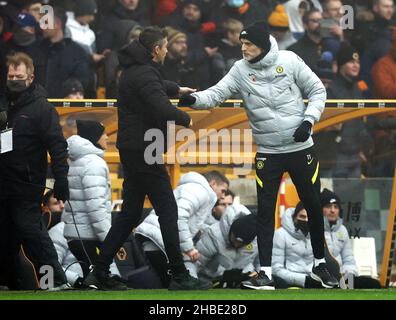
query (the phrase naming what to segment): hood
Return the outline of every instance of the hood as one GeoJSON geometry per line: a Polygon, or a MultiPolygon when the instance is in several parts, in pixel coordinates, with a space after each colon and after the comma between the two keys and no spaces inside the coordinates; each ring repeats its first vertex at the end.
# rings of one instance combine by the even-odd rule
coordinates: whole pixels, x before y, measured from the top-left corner
{"type": "Polygon", "coordinates": [[[335,224],[331,225],[326,217],[324,217],[324,230],[327,232],[334,232],[338,231],[343,224],[343,220],[342,218],[338,218],[335,224]]]}
{"type": "Polygon", "coordinates": [[[213,190],[204,176],[198,173],[194,172],[190,172],[188,173],[183,175],[180,179],[178,183],[178,187],[184,184],[193,183],[195,183],[200,185],[206,189],[211,198],[215,198],[217,201],[217,196],[213,190]]]}
{"type": "Polygon", "coordinates": [[[130,40],[130,35],[132,31],[136,28],[140,27],[140,25],[136,22],[132,20],[119,20],[121,21],[117,21],[117,32],[115,36],[115,46],[118,50],[129,44],[130,40]]]}
{"type": "Polygon", "coordinates": [[[272,36],[270,35],[271,48],[264,58],[259,61],[255,63],[250,63],[246,60],[243,61],[249,66],[254,69],[261,69],[265,68],[274,64],[278,56],[279,52],[279,48],[276,39],[272,36]]]}
{"type": "Polygon", "coordinates": [[[127,68],[133,65],[142,65],[149,64],[152,60],[152,56],[145,47],[142,46],[138,40],[136,40],[124,47],[119,51],[118,56],[120,64],[123,68],[127,68]]]}
{"type": "MultiPolygon", "coordinates": [[[[281,221],[281,225],[290,235],[296,239],[303,240],[307,239],[306,238],[302,232],[300,231],[302,230],[296,230],[296,228],[294,224],[292,216],[293,216],[295,209],[296,208],[288,208],[284,214],[282,216],[281,221]]],[[[309,237],[309,233],[307,237],[308,239],[309,237]]]]}
{"type": "Polygon", "coordinates": [[[74,161],[78,159],[87,155],[91,155],[93,154],[103,158],[104,156],[104,150],[102,150],[96,147],[88,140],[81,137],[77,135],[74,135],[67,139],[69,156],[72,161],[74,161]]]}
{"type": "Polygon", "coordinates": [[[225,240],[228,245],[229,243],[229,233],[232,223],[237,219],[242,216],[251,214],[251,212],[244,206],[240,204],[232,204],[226,209],[219,222],[220,229],[225,240]]]}

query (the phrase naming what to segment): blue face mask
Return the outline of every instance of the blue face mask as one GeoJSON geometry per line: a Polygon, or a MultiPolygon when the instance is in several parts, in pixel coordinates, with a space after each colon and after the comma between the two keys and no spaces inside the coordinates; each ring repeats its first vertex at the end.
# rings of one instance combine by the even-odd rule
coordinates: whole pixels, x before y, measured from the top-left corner
{"type": "Polygon", "coordinates": [[[244,0],[227,0],[227,2],[228,6],[237,8],[241,7],[244,3],[244,0]]]}

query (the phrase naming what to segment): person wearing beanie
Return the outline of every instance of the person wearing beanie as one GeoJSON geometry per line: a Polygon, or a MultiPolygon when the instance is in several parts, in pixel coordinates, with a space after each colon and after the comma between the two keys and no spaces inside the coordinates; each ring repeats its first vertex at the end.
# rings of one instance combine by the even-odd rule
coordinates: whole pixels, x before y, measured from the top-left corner
{"type": "Polygon", "coordinates": [[[76,100],[84,99],[84,88],[80,81],[76,79],[69,79],[63,83],[62,88],[62,95],[65,99],[76,100]]]}
{"type": "Polygon", "coordinates": [[[288,171],[294,182],[299,195],[308,213],[311,233],[311,241],[315,258],[312,274],[326,287],[338,286],[338,281],[329,275],[324,257],[323,221],[319,197],[320,187],[319,163],[313,147],[312,130],[314,123],[318,122],[325,107],[326,95],[325,87],[317,76],[297,54],[287,50],[279,50],[276,40],[270,35],[267,22],[259,21],[245,28],[240,35],[243,59],[237,61],[225,77],[212,87],[206,90],[182,96],[179,102],[179,106],[190,106],[197,109],[208,109],[219,105],[236,94],[240,94],[252,128],[257,150],[255,162],[258,204],[257,235],[261,268],[258,276],[242,284],[249,289],[267,289],[274,286],[271,275],[272,242],[274,229],[274,216],[277,194],[283,172],[288,171]],[[308,106],[304,105],[302,92],[308,97],[308,106]]]}
{"type": "Polygon", "coordinates": [[[323,209],[324,222],[325,226],[325,239],[330,256],[338,263],[339,272],[346,280],[353,276],[354,289],[365,289],[382,288],[378,280],[367,276],[360,276],[358,268],[354,257],[351,240],[347,228],[343,225],[341,199],[332,191],[325,188],[321,194],[321,201],[323,209]]]}
{"type": "Polygon", "coordinates": [[[8,45],[10,51],[19,52],[27,52],[30,46],[34,44],[37,38],[36,31],[37,27],[37,23],[34,17],[27,13],[20,13],[17,17],[15,26],[14,27],[13,37],[8,45]]]}
{"type": "Polygon", "coordinates": [[[65,224],[64,229],[64,237],[67,239],[70,250],[80,263],[84,276],[88,275],[91,263],[89,259],[95,264],[98,256],[97,248],[100,248],[111,226],[111,194],[109,170],[104,158],[108,138],[105,131],[105,127],[99,122],[91,120],[76,120],[77,134],[67,138],[70,166],[68,177],[70,192],[70,198],[69,202],[65,204],[65,210],[62,216],[62,220],[65,224]],[[89,257],[85,255],[81,239],[89,257]]]}
{"type": "Polygon", "coordinates": [[[284,50],[295,43],[297,40],[293,36],[289,28],[289,19],[285,11],[284,6],[279,4],[271,14],[268,19],[268,22],[270,33],[276,40],[278,44],[279,50],[284,50]]]}
{"type": "MultiPolygon", "coordinates": [[[[368,131],[366,123],[361,119],[355,119],[342,124],[341,130],[338,132],[337,145],[337,150],[335,158],[335,163],[332,168],[334,177],[339,177],[360,178],[362,173],[362,165],[367,162],[367,156],[371,147],[372,139],[368,131]]],[[[328,99],[363,99],[363,93],[359,87],[360,58],[358,53],[348,42],[342,42],[336,58],[338,71],[327,90],[327,95],[328,99]]]]}
{"type": "Polygon", "coordinates": [[[96,37],[95,33],[91,30],[90,25],[95,21],[95,17],[97,10],[96,0],[79,0],[76,4],[73,12],[67,12],[66,32],[69,37],[83,47],[86,52],[93,57],[94,62],[99,62],[99,56],[94,56],[96,53],[96,37]]]}
{"type": "Polygon", "coordinates": [[[245,206],[238,204],[229,205],[218,222],[207,228],[196,245],[197,249],[200,253],[197,263],[195,264],[196,272],[200,278],[211,280],[220,279],[220,288],[239,288],[241,281],[249,279],[251,274],[259,267],[255,263],[258,254],[258,250],[256,236],[256,215],[252,214],[245,206]]]}

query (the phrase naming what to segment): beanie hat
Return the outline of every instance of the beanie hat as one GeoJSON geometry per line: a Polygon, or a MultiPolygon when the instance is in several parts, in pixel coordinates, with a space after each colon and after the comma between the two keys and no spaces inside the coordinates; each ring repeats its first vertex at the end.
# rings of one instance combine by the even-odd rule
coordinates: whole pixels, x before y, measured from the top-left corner
{"type": "Polygon", "coordinates": [[[289,29],[289,20],[283,5],[277,5],[275,9],[271,14],[268,19],[268,23],[271,30],[284,31],[288,31],[289,29]]]}
{"type": "Polygon", "coordinates": [[[62,96],[65,97],[73,93],[79,92],[84,93],[84,89],[82,84],[79,80],[75,79],[69,79],[65,81],[62,86],[62,96]]]}
{"type": "Polygon", "coordinates": [[[36,20],[35,20],[34,16],[31,15],[27,13],[19,13],[16,20],[17,25],[22,28],[25,27],[35,27],[37,24],[36,20]]]}
{"type": "Polygon", "coordinates": [[[294,212],[292,216],[293,220],[295,217],[301,210],[305,209],[304,206],[304,204],[300,201],[299,201],[295,208],[294,212]]]}
{"type": "Polygon", "coordinates": [[[187,38],[186,34],[182,32],[171,27],[167,27],[169,28],[165,28],[166,31],[168,35],[167,40],[168,38],[168,47],[172,47],[170,46],[176,41],[181,38],[183,38],[187,39],[187,38]]]}
{"type": "Polygon", "coordinates": [[[95,15],[97,12],[97,5],[95,0],[79,0],[78,3],[75,8],[74,12],[76,17],[88,15],[95,15]]]}
{"type": "Polygon", "coordinates": [[[359,55],[357,51],[350,44],[344,41],[341,45],[339,50],[337,54],[337,63],[338,67],[340,67],[345,64],[352,60],[360,61],[359,60],[359,55]]]}
{"type": "Polygon", "coordinates": [[[91,120],[76,120],[77,130],[77,134],[83,138],[87,139],[91,142],[96,146],[98,141],[101,137],[105,131],[105,127],[99,122],[91,120]]]}
{"type": "Polygon", "coordinates": [[[341,204],[340,198],[333,192],[325,188],[322,192],[320,196],[321,202],[322,207],[327,206],[325,205],[336,203],[334,204],[338,204],[339,208],[341,204]]]}
{"type": "Polygon", "coordinates": [[[244,39],[248,40],[257,46],[264,50],[264,52],[269,52],[271,45],[269,32],[268,28],[268,24],[264,21],[259,21],[249,26],[240,33],[240,39],[244,39]]]}
{"type": "Polygon", "coordinates": [[[253,241],[257,234],[256,227],[256,222],[257,218],[254,214],[250,214],[241,217],[235,220],[232,224],[230,230],[234,235],[236,239],[236,240],[240,241],[245,244],[249,244],[253,241]]]}

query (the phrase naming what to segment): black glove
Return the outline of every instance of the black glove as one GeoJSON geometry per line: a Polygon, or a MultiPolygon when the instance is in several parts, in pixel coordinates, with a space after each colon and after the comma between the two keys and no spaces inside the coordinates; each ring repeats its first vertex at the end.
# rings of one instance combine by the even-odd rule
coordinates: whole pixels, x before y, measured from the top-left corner
{"type": "Polygon", "coordinates": [[[311,134],[312,124],[308,121],[303,121],[303,123],[298,127],[293,136],[296,143],[297,142],[304,142],[308,140],[311,134]]]}
{"type": "Polygon", "coordinates": [[[54,198],[58,200],[62,200],[64,202],[70,198],[69,190],[69,186],[67,178],[62,178],[64,179],[57,179],[55,182],[53,190],[54,192],[54,198]]]}
{"type": "Polygon", "coordinates": [[[182,95],[179,101],[178,106],[190,106],[194,104],[196,102],[196,98],[193,96],[189,94],[186,94],[182,95]]]}
{"type": "Polygon", "coordinates": [[[222,278],[220,280],[220,288],[239,288],[241,282],[250,279],[249,275],[244,273],[243,274],[241,269],[231,269],[233,270],[228,270],[224,271],[222,278]]]}
{"type": "Polygon", "coordinates": [[[304,288],[315,288],[317,289],[322,288],[321,282],[316,281],[309,276],[307,274],[305,281],[304,288]]]}

